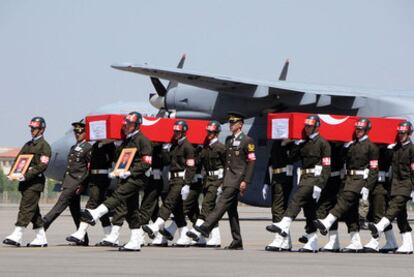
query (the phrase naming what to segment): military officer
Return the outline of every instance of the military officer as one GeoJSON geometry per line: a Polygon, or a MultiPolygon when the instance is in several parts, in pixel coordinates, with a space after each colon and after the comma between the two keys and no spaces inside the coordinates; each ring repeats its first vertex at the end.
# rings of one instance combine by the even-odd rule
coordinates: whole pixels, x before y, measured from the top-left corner
{"type": "Polygon", "coordinates": [[[51,148],[43,136],[46,126],[45,120],[41,117],[34,117],[29,123],[32,139],[24,145],[18,155],[27,154],[33,155],[33,157],[26,173],[18,178],[19,182],[19,190],[22,195],[16,224],[13,233],[6,238],[2,243],[10,245],[19,246],[22,244],[23,230],[32,222],[36,237],[28,246],[35,247],[43,247],[47,246],[47,241],[45,233],[38,203],[40,198],[40,194],[44,189],[45,181],[45,177],[43,173],[47,168],[51,155],[51,148]]]}
{"type": "MultiPolygon", "coordinates": [[[[45,229],[48,229],[54,220],[69,206],[72,217],[77,228],[79,227],[80,221],[80,214],[81,210],[80,203],[80,195],[84,190],[88,180],[89,174],[89,169],[88,169],[91,159],[91,151],[92,147],[86,140],[85,124],[81,121],[72,123],[73,129],[76,139],[76,144],[71,147],[68,156],[67,166],[62,185],[62,191],[56,203],[50,211],[43,218],[45,229]]],[[[77,245],[88,245],[88,240],[87,238],[77,245]]]]}
{"type": "MultiPolygon", "coordinates": [[[[291,152],[293,145],[293,141],[287,139],[285,140],[275,140],[272,145],[269,162],[270,164],[272,176],[272,181],[270,186],[265,184],[262,191],[263,199],[266,199],[270,189],[272,204],[271,210],[272,216],[272,222],[275,223],[280,222],[287,208],[290,194],[292,190],[293,180],[293,166],[291,156],[291,152]]],[[[276,233],[273,242],[266,246],[265,251],[287,251],[291,249],[290,240],[284,240],[285,244],[282,245],[281,240],[283,239],[280,234],[276,233]]]]}
{"type": "Polygon", "coordinates": [[[183,200],[187,199],[190,189],[191,184],[195,175],[195,159],[194,148],[187,139],[186,134],[188,130],[188,126],[186,122],[182,120],[177,120],[173,127],[174,133],[172,143],[163,145],[163,160],[165,165],[170,165],[169,190],[163,204],[160,208],[159,212],[159,216],[153,224],[143,226],[143,230],[147,233],[150,238],[154,239],[158,232],[159,232],[169,240],[173,240],[175,231],[178,229],[179,233],[179,238],[173,246],[184,247],[190,246],[192,240],[186,234],[188,230],[183,209],[183,200]],[[173,226],[165,227],[165,221],[174,213],[174,219],[173,226]]]}
{"type": "MultiPolygon", "coordinates": [[[[316,218],[316,206],[321,194],[322,189],[324,188],[330,175],[331,155],[331,149],[329,143],[319,135],[320,120],[317,115],[309,115],[305,121],[305,131],[307,138],[305,141],[299,141],[295,142],[296,146],[293,150],[293,160],[300,158],[303,167],[299,171],[300,175],[298,176],[299,182],[299,186],[296,192],[295,192],[281,221],[265,227],[269,232],[279,233],[284,239],[288,238],[291,223],[299,213],[302,207],[307,210],[307,216],[311,218],[316,218]]],[[[308,241],[303,248],[299,249],[300,252],[318,252],[316,231],[309,235],[308,241]]]]}
{"type": "MultiPolygon", "coordinates": [[[[107,190],[111,182],[108,176],[109,171],[112,167],[115,156],[115,144],[111,141],[97,141],[92,145],[90,166],[89,189],[89,199],[86,205],[86,208],[91,209],[97,208],[106,198],[107,190]]],[[[109,236],[111,232],[111,224],[108,214],[100,218],[104,233],[105,236],[109,236]]],[[[78,242],[79,235],[76,232],[66,239],[70,242],[78,242]]],[[[80,225],[88,224],[81,221],[80,225]]]]}
{"type": "Polygon", "coordinates": [[[359,230],[359,226],[358,207],[360,195],[362,196],[362,199],[367,200],[370,192],[377,181],[378,175],[378,147],[369,140],[368,133],[371,128],[371,122],[366,118],[359,118],[355,124],[355,140],[344,145],[345,153],[341,156],[345,157],[346,171],[346,176],[343,190],[338,197],[337,202],[335,206],[324,219],[319,219],[315,221],[316,227],[320,230],[321,234],[326,235],[338,218],[344,217],[351,239],[351,243],[341,251],[345,253],[359,253],[363,252],[363,247],[360,239],[359,230]]]}
{"type": "Polygon", "coordinates": [[[237,208],[238,202],[238,194],[243,195],[246,191],[249,184],[253,176],[256,157],[255,154],[255,144],[253,139],[243,133],[242,129],[245,117],[242,113],[232,112],[229,115],[230,130],[233,134],[227,137],[225,142],[226,152],[225,170],[222,188],[223,191],[214,209],[207,216],[204,223],[199,226],[195,225],[194,229],[199,232],[205,237],[208,237],[212,229],[216,227],[218,222],[227,210],[233,241],[224,249],[233,250],[243,250],[243,244],[241,235],[237,208]]]}
{"type": "MultiPolygon", "coordinates": [[[[139,219],[139,210],[138,195],[140,190],[145,188],[148,183],[148,176],[152,161],[152,145],[148,138],[141,132],[140,127],[142,123],[142,115],[135,111],[129,113],[126,117],[123,124],[123,131],[126,136],[121,145],[117,150],[117,156],[122,159],[121,154],[123,149],[130,148],[136,148],[137,150],[133,158],[132,162],[128,171],[122,171],[119,175],[119,180],[118,185],[114,193],[95,209],[86,209],[82,214],[82,221],[95,226],[95,221],[117,207],[126,203],[127,211],[126,219],[129,225],[131,232],[130,240],[123,246],[119,248],[119,251],[140,251],[143,233],[139,219]]],[[[114,171],[108,174],[110,178],[115,178],[114,171]]],[[[87,232],[85,227],[83,233],[87,232]]]]}
{"type": "MultiPolygon", "coordinates": [[[[208,215],[212,212],[216,205],[218,187],[221,187],[223,180],[226,155],[225,150],[225,145],[218,140],[219,133],[221,132],[221,127],[219,121],[211,120],[206,127],[207,134],[204,146],[200,153],[200,163],[205,174],[203,184],[203,196],[204,196],[200,215],[195,223],[195,225],[201,226],[205,221],[208,215]]],[[[217,247],[221,247],[221,239],[218,222],[211,232],[211,238],[208,240],[193,228],[186,234],[197,242],[195,246],[217,247]]]]}
{"type": "Polygon", "coordinates": [[[411,199],[414,203],[414,147],[410,139],[413,131],[412,124],[408,121],[404,121],[398,125],[398,140],[397,144],[393,149],[392,168],[391,199],[385,215],[377,224],[371,223],[369,224],[369,228],[373,237],[376,238],[382,233],[383,233],[395,218],[397,219],[397,223],[402,236],[402,245],[397,249],[395,253],[400,254],[413,254],[413,245],[411,233],[412,230],[407,219],[407,202],[411,199]]]}

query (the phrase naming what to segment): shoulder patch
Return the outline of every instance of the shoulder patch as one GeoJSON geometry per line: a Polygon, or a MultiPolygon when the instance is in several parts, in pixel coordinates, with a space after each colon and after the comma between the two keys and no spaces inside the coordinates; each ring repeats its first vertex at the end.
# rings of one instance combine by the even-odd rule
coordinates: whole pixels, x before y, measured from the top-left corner
{"type": "Polygon", "coordinates": [[[251,152],[255,151],[255,145],[253,144],[248,144],[248,151],[251,152]]]}

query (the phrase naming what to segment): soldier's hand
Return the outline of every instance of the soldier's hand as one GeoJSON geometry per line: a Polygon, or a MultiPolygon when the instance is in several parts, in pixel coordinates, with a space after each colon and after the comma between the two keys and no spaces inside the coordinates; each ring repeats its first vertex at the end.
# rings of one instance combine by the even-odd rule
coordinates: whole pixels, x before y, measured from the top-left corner
{"type": "Polygon", "coordinates": [[[410,195],[411,197],[412,202],[414,203],[414,191],[412,191],[410,195]]]}
{"type": "Polygon", "coordinates": [[[78,186],[75,191],[76,196],[77,195],[79,195],[84,191],[84,187],[82,186],[78,186]]]}
{"type": "Polygon", "coordinates": [[[9,176],[6,176],[9,181],[13,181],[14,180],[11,176],[7,175],[9,176]]]}
{"type": "Polygon", "coordinates": [[[169,152],[172,145],[171,143],[166,143],[162,145],[163,152],[164,151],[169,152]]]}
{"type": "Polygon", "coordinates": [[[217,197],[221,195],[223,192],[223,190],[221,186],[217,188],[217,192],[216,193],[217,197]]]}
{"type": "Polygon", "coordinates": [[[108,175],[109,178],[111,179],[115,179],[116,177],[115,173],[114,172],[110,172],[108,175]]]}
{"type": "Polygon", "coordinates": [[[240,194],[242,197],[244,193],[247,189],[247,183],[244,181],[243,180],[240,184],[240,194]]]}
{"type": "Polygon", "coordinates": [[[130,175],[131,177],[131,172],[129,171],[123,171],[125,172],[121,172],[119,175],[120,178],[123,179],[127,179],[130,175]]]}
{"type": "Polygon", "coordinates": [[[19,175],[17,179],[20,183],[21,182],[25,181],[25,179],[24,175],[19,175]]]}
{"type": "Polygon", "coordinates": [[[190,186],[188,185],[184,185],[181,190],[181,192],[182,200],[186,200],[188,198],[190,191],[190,186]]]}
{"type": "Polygon", "coordinates": [[[362,199],[364,200],[368,200],[369,193],[369,189],[368,189],[365,187],[364,186],[361,190],[360,194],[362,195],[362,199]]]}
{"type": "Polygon", "coordinates": [[[315,199],[316,203],[317,202],[319,201],[322,189],[321,188],[317,186],[313,186],[313,191],[312,198],[315,199]]]}
{"type": "Polygon", "coordinates": [[[268,184],[264,184],[262,191],[262,196],[265,201],[267,197],[267,193],[269,189],[269,185],[268,184]]]}

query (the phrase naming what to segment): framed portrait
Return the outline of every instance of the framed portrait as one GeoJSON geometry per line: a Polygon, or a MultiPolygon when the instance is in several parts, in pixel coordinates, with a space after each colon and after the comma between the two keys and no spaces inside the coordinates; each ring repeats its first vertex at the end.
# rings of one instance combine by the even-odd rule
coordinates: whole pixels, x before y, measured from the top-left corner
{"type": "Polygon", "coordinates": [[[16,159],[16,160],[13,166],[8,175],[11,179],[18,179],[18,178],[26,173],[33,158],[33,155],[31,154],[22,154],[24,155],[19,155],[16,159]]]}
{"type": "Polygon", "coordinates": [[[117,161],[113,173],[117,176],[122,172],[128,171],[133,160],[136,152],[138,150],[135,148],[126,148],[124,149],[123,149],[117,161]]]}

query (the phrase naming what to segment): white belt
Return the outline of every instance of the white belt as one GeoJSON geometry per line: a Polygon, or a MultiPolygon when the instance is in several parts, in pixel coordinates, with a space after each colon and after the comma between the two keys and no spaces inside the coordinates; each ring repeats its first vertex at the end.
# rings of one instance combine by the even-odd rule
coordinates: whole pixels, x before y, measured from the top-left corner
{"type": "Polygon", "coordinates": [[[313,174],[315,173],[315,169],[313,168],[309,168],[311,169],[302,169],[300,170],[301,174],[313,174]]]}
{"type": "Polygon", "coordinates": [[[287,171],[287,167],[284,167],[280,168],[272,168],[272,172],[273,174],[277,174],[286,173],[287,171]]]}
{"type": "Polygon", "coordinates": [[[341,172],[339,171],[333,171],[335,172],[331,172],[330,177],[336,177],[341,175],[341,172]]]}
{"type": "Polygon", "coordinates": [[[224,173],[224,169],[223,168],[213,171],[209,171],[207,172],[208,176],[215,176],[219,178],[219,179],[222,178],[223,178],[224,173]]]}
{"type": "Polygon", "coordinates": [[[107,169],[92,169],[91,172],[91,174],[108,174],[109,172],[109,170],[107,169]]]}
{"type": "Polygon", "coordinates": [[[378,182],[385,182],[386,180],[386,178],[388,178],[390,174],[387,172],[383,171],[379,171],[378,174],[378,182]]]}
{"type": "Polygon", "coordinates": [[[161,170],[159,169],[152,169],[151,171],[151,175],[161,175],[161,170]]]}
{"type": "Polygon", "coordinates": [[[185,176],[185,171],[181,171],[179,172],[169,172],[168,176],[169,178],[170,179],[172,178],[170,177],[177,178],[184,178],[185,176]]]}
{"type": "Polygon", "coordinates": [[[346,171],[347,175],[354,176],[364,176],[365,172],[365,170],[348,170],[346,171]]]}

